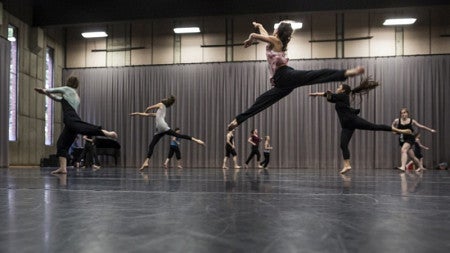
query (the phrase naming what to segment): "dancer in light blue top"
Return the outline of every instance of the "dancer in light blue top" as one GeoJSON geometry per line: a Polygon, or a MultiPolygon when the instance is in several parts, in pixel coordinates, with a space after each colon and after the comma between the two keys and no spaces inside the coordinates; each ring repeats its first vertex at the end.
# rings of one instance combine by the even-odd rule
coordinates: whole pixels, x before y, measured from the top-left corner
{"type": "Polygon", "coordinates": [[[62,104],[64,128],[57,142],[57,154],[59,158],[60,167],[51,173],[54,174],[67,174],[67,159],[68,151],[78,134],[93,136],[105,136],[113,138],[117,138],[117,134],[113,131],[104,130],[101,126],[98,126],[82,121],[77,112],[78,107],[80,103],[80,99],[76,91],[79,85],[79,80],[75,77],[70,77],[67,82],[66,86],[48,89],[38,88],[34,88],[38,93],[43,94],[56,101],[62,104]],[[54,95],[59,94],[61,95],[54,95]]]}

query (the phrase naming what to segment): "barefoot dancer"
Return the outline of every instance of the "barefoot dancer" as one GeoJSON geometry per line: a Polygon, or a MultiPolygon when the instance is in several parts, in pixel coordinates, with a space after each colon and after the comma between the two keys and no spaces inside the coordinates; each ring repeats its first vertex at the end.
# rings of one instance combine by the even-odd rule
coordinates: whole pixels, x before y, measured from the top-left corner
{"type": "Polygon", "coordinates": [[[407,108],[402,108],[400,112],[400,118],[395,119],[392,124],[392,127],[396,127],[400,129],[407,129],[412,132],[408,134],[401,134],[399,137],[399,141],[401,148],[401,167],[398,167],[398,170],[405,171],[407,161],[408,153],[411,158],[419,168],[418,169],[420,172],[424,168],[420,165],[420,161],[415,157],[414,153],[411,149],[415,142],[415,138],[413,134],[412,135],[414,125],[418,127],[426,130],[436,134],[436,130],[430,128],[423,125],[419,123],[415,120],[409,117],[409,112],[407,108]]]}
{"type": "Polygon", "coordinates": [[[164,98],[161,102],[151,106],[147,107],[144,112],[134,112],[129,115],[133,116],[137,115],[140,116],[144,116],[149,117],[147,116],[155,117],[155,125],[157,131],[152,140],[149,146],[147,156],[139,170],[142,171],[144,168],[149,166],[150,159],[152,155],[155,146],[161,138],[165,135],[176,136],[174,137],[190,140],[196,142],[197,144],[204,145],[204,142],[191,136],[183,135],[177,133],[169,127],[167,123],[165,122],[166,108],[171,106],[175,101],[175,96],[171,96],[168,98],[164,98]],[[149,113],[148,111],[152,110],[157,109],[156,113],[149,113]]]}
{"type": "Polygon", "coordinates": [[[348,77],[352,77],[364,73],[364,68],[360,67],[346,70],[338,70],[326,69],[306,71],[300,70],[295,70],[287,65],[289,60],[286,55],[287,47],[292,35],[293,31],[290,23],[283,21],[275,31],[270,36],[261,24],[253,22],[254,27],[259,30],[260,34],[256,33],[251,33],[248,38],[244,43],[244,47],[249,47],[257,40],[267,43],[266,50],[266,55],[272,77],[269,79],[274,87],[259,96],[251,107],[244,112],[236,116],[228,126],[228,131],[232,130],[249,118],[257,114],[275,103],[292,92],[294,89],[302,86],[335,81],[344,81],[348,77]]]}
{"type": "Polygon", "coordinates": [[[336,93],[332,93],[331,91],[323,92],[310,93],[309,96],[322,96],[326,97],[328,101],[335,104],[335,109],[338,115],[340,123],[342,128],[341,132],[340,143],[344,160],[344,165],[340,173],[343,174],[351,170],[350,157],[350,153],[348,147],[349,142],[353,134],[356,129],[376,131],[389,131],[406,134],[412,132],[409,130],[404,130],[386,125],[378,125],[367,121],[356,115],[361,111],[350,107],[350,102],[349,95],[352,94],[363,93],[378,86],[379,83],[367,81],[361,83],[361,85],[352,90],[350,86],[346,84],[341,84],[336,91],[336,93]]]}
{"type": "Polygon", "coordinates": [[[47,89],[39,88],[34,88],[38,93],[43,94],[56,101],[61,102],[62,105],[64,128],[57,141],[57,153],[59,160],[60,167],[50,173],[55,174],[67,174],[67,156],[68,150],[76,138],[78,134],[94,136],[105,136],[113,138],[117,138],[117,134],[113,131],[109,131],[102,129],[102,127],[87,123],[81,120],[76,110],[77,110],[80,103],[80,99],[76,91],[79,85],[79,80],[75,77],[70,77],[67,82],[66,86],[47,89]],[[53,94],[59,94],[62,96],[55,95],[53,94]]]}
{"type": "Polygon", "coordinates": [[[240,167],[237,162],[237,154],[235,149],[234,138],[234,134],[235,130],[232,130],[228,132],[226,136],[226,144],[225,148],[226,152],[223,162],[223,164],[222,168],[224,169],[228,169],[227,163],[228,161],[228,157],[232,157],[235,169],[239,169],[240,167]]]}

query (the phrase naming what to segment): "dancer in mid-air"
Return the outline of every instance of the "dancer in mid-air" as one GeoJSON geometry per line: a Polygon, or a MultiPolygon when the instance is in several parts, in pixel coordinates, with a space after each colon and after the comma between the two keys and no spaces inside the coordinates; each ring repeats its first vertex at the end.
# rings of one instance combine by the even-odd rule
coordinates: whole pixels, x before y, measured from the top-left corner
{"type": "Polygon", "coordinates": [[[358,109],[351,108],[350,103],[350,95],[355,94],[362,94],[377,87],[378,83],[365,79],[359,86],[352,90],[348,84],[340,84],[335,93],[330,92],[332,91],[310,93],[309,96],[322,96],[327,98],[328,102],[335,103],[335,109],[338,115],[342,130],[341,129],[340,145],[344,161],[344,165],[340,173],[343,174],[351,170],[350,155],[348,144],[355,130],[387,131],[403,134],[410,134],[412,130],[406,129],[400,129],[393,126],[383,125],[378,125],[367,121],[358,116],[360,110],[358,109]]]}
{"type": "Polygon", "coordinates": [[[148,149],[147,156],[139,170],[142,171],[146,167],[148,167],[155,146],[158,142],[164,135],[168,135],[173,136],[178,138],[190,140],[196,142],[197,144],[204,145],[204,142],[191,136],[179,134],[177,133],[169,127],[165,120],[166,109],[175,103],[175,99],[174,95],[164,99],[160,102],[154,105],[147,107],[144,112],[134,112],[129,115],[134,116],[138,116],[155,117],[156,134],[153,137],[148,149]],[[157,109],[156,113],[150,113],[149,111],[153,110],[157,109]]]}
{"type": "Polygon", "coordinates": [[[253,22],[253,26],[260,31],[258,33],[251,33],[248,38],[244,43],[245,48],[250,46],[257,41],[267,42],[266,55],[270,71],[272,75],[270,81],[274,87],[259,96],[251,107],[244,112],[238,115],[229,123],[228,128],[229,131],[235,128],[249,118],[257,114],[275,103],[292,92],[296,88],[303,86],[321,83],[337,81],[344,81],[349,77],[353,77],[364,73],[364,68],[360,67],[344,70],[320,69],[322,70],[296,70],[288,66],[288,59],[286,53],[288,44],[293,33],[292,25],[288,22],[282,20],[271,36],[260,23],[253,22]]]}
{"type": "Polygon", "coordinates": [[[78,107],[80,103],[80,99],[76,91],[79,85],[79,80],[75,77],[69,77],[65,86],[47,89],[39,88],[34,88],[38,93],[43,94],[56,101],[61,103],[63,112],[63,116],[64,128],[57,141],[57,155],[59,158],[59,168],[51,172],[53,174],[67,174],[67,154],[70,147],[76,138],[78,134],[93,136],[104,136],[113,138],[117,138],[117,132],[104,130],[101,126],[98,126],[82,121],[77,112],[78,107]],[[61,95],[54,95],[59,94],[61,95]]]}

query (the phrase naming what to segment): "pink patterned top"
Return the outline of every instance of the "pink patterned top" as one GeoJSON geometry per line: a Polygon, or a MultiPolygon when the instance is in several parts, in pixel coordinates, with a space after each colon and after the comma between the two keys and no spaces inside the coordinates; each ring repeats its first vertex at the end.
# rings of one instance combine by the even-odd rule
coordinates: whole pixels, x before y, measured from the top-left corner
{"type": "Polygon", "coordinates": [[[280,52],[276,52],[270,49],[268,45],[266,48],[266,55],[269,66],[269,70],[270,70],[272,76],[274,75],[276,70],[280,67],[288,64],[289,58],[286,57],[286,53],[284,51],[280,52]]]}

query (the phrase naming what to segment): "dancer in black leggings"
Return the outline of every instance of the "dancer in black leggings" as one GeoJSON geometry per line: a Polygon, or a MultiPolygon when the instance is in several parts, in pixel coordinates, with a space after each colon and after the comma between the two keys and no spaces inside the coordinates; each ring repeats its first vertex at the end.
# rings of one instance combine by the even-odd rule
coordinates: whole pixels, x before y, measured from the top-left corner
{"type": "Polygon", "coordinates": [[[117,134],[113,131],[109,131],[102,129],[102,127],[87,123],[81,120],[76,111],[80,103],[80,99],[76,91],[79,85],[79,80],[75,77],[70,77],[67,82],[66,86],[48,89],[38,88],[34,88],[38,93],[43,94],[56,101],[61,102],[62,105],[64,128],[57,141],[57,154],[59,158],[59,168],[51,172],[53,174],[67,174],[67,156],[68,150],[76,138],[78,134],[94,136],[105,136],[113,138],[117,138],[117,134]],[[61,94],[59,96],[54,94],[61,94]]]}
{"type": "Polygon", "coordinates": [[[204,145],[204,142],[191,136],[179,134],[172,130],[165,121],[166,108],[171,106],[175,101],[175,96],[171,96],[168,98],[164,98],[161,102],[151,106],[147,107],[144,112],[134,112],[129,115],[133,116],[137,115],[140,116],[144,116],[149,117],[147,116],[155,117],[155,125],[157,130],[149,146],[147,156],[139,170],[142,171],[144,168],[149,166],[150,159],[152,155],[155,146],[158,142],[164,135],[168,135],[173,136],[178,138],[190,140],[196,142],[197,144],[204,145]],[[156,114],[147,112],[153,109],[157,109],[156,114]]]}
{"type": "Polygon", "coordinates": [[[251,135],[248,140],[248,141],[251,145],[251,152],[246,161],[244,165],[245,168],[247,168],[249,163],[254,156],[256,155],[257,158],[258,168],[262,168],[263,167],[259,164],[261,156],[259,149],[259,143],[261,142],[261,138],[258,135],[258,131],[257,129],[253,129],[252,131],[251,129],[251,135]]]}
{"type": "Polygon", "coordinates": [[[244,42],[244,46],[248,47],[258,40],[267,43],[266,50],[266,55],[272,77],[269,79],[274,87],[258,97],[252,106],[244,112],[236,116],[228,126],[228,131],[232,130],[249,118],[264,110],[292,92],[294,89],[302,86],[335,81],[344,81],[348,77],[352,77],[364,73],[364,68],[360,67],[346,70],[338,70],[326,69],[305,71],[303,70],[295,70],[287,65],[289,60],[286,55],[287,47],[293,32],[292,25],[288,22],[283,21],[275,31],[270,36],[261,24],[253,22],[254,27],[259,30],[259,33],[251,33],[248,39],[244,42]]]}
{"type": "Polygon", "coordinates": [[[344,166],[340,173],[343,174],[351,170],[350,157],[350,153],[348,147],[349,142],[353,134],[356,129],[376,131],[390,131],[392,132],[406,134],[412,132],[409,130],[403,130],[387,125],[378,125],[367,121],[357,116],[361,110],[350,107],[350,94],[362,93],[377,87],[379,83],[369,82],[362,82],[361,85],[352,90],[350,86],[346,84],[341,84],[336,91],[336,93],[332,93],[331,91],[323,92],[310,93],[309,96],[322,96],[326,97],[328,101],[335,104],[335,109],[338,115],[340,123],[342,128],[340,142],[340,147],[341,147],[344,160],[344,166]]]}

